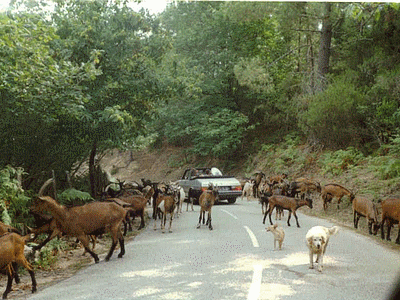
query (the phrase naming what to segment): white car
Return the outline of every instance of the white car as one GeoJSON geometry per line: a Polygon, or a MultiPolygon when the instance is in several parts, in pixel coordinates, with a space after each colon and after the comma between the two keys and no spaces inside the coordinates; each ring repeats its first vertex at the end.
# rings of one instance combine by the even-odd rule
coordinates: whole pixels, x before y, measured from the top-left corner
{"type": "Polygon", "coordinates": [[[230,203],[235,203],[237,198],[242,195],[242,188],[240,183],[235,177],[231,176],[224,176],[218,168],[213,167],[211,168],[194,168],[186,169],[182,177],[177,183],[183,188],[188,199],[193,197],[193,201],[196,205],[202,192],[208,188],[211,184],[218,189],[218,201],[222,200],[226,200],[230,203]]]}

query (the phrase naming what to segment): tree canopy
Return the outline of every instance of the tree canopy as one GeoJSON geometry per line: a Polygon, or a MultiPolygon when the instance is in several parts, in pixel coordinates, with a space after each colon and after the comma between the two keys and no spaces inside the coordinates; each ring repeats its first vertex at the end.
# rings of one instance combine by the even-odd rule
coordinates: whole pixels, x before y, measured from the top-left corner
{"type": "Polygon", "coordinates": [[[53,10],[41,10],[42,1],[13,0],[14,9],[0,13],[0,95],[3,101],[1,125],[0,166],[21,167],[26,173],[23,184],[25,188],[36,187],[54,170],[61,176],[89,158],[93,168],[102,151],[115,148],[131,149],[138,146],[138,138],[149,136],[156,146],[164,142],[183,147],[195,156],[211,156],[227,160],[245,155],[264,141],[284,140],[286,135],[294,134],[314,145],[336,149],[352,146],[369,153],[395,139],[399,135],[400,93],[400,11],[397,3],[362,3],[268,2],[176,1],[169,4],[164,12],[154,16],[143,10],[137,13],[129,5],[129,1],[94,0],[90,1],[70,0],[49,1],[53,10]]]}

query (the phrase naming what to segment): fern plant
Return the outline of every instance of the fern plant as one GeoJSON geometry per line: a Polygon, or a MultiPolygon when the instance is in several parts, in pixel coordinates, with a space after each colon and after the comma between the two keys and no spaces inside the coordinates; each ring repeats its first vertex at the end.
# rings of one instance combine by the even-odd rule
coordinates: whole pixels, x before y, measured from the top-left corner
{"type": "Polygon", "coordinates": [[[93,201],[93,199],[89,193],[80,191],[73,188],[65,189],[62,193],[58,194],[58,201],[63,204],[69,206],[73,206],[79,204],[83,204],[88,202],[93,201]]]}

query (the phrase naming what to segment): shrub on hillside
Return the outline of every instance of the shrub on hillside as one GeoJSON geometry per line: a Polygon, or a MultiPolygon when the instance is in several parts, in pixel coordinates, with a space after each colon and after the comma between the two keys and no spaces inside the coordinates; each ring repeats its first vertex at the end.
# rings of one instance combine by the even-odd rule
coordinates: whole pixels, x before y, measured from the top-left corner
{"type": "Polygon", "coordinates": [[[326,152],[322,155],[320,160],[321,168],[324,174],[340,175],[351,167],[357,165],[363,158],[364,160],[364,155],[360,151],[352,147],[350,147],[345,150],[331,151],[326,152]]]}
{"type": "Polygon", "coordinates": [[[359,111],[363,98],[353,85],[342,80],[338,81],[328,86],[326,90],[309,98],[304,111],[299,113],[299,126],[308,137],[330,148],[343,149],[350,146],[360,146],[369,137],[365,128],[365,121],[359,111]]]}

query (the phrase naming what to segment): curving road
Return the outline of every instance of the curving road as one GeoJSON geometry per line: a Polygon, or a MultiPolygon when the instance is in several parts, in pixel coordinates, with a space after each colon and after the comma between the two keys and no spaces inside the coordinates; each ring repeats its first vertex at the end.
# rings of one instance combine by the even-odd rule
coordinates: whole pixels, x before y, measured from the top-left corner
{"type": "Polygon", "coordinates": [[[285,221],[279,221],[287,234],[281,251],[273,251],[273,234],[265,232],[265,227],[262,223],[261,207],[258,203],[238,200],[234,205],[216,205],[213,209],[213,232],[204,226],[196,230],[199,206],[195,206],[195,212],[185,212],[173,222],[173,233],[162,234],[159,229],[154,231],[152,222],[135,240],[126,246],[126,255],[120,260],[115,253],[110,261],[92,265],[68,279],[39,291],[28,299],[94,299],[194,299],[198,300],[223,299],[300,299],[351,299],[373,300],[386,299],[391,291],[400,271],[400,254],[377,243],[374,239],[358,234],[352,230],[343,228],[336,236],[332,237],[324,260],[325,267],[322,273],[308,269],[308,251],[305,244],[305,234],[310,227],[317,225],[330,226],[334,224],[298,213],[301,228],[295,227],[295,219],[291,220],[292,226],[288,227],[285,221]]]}

